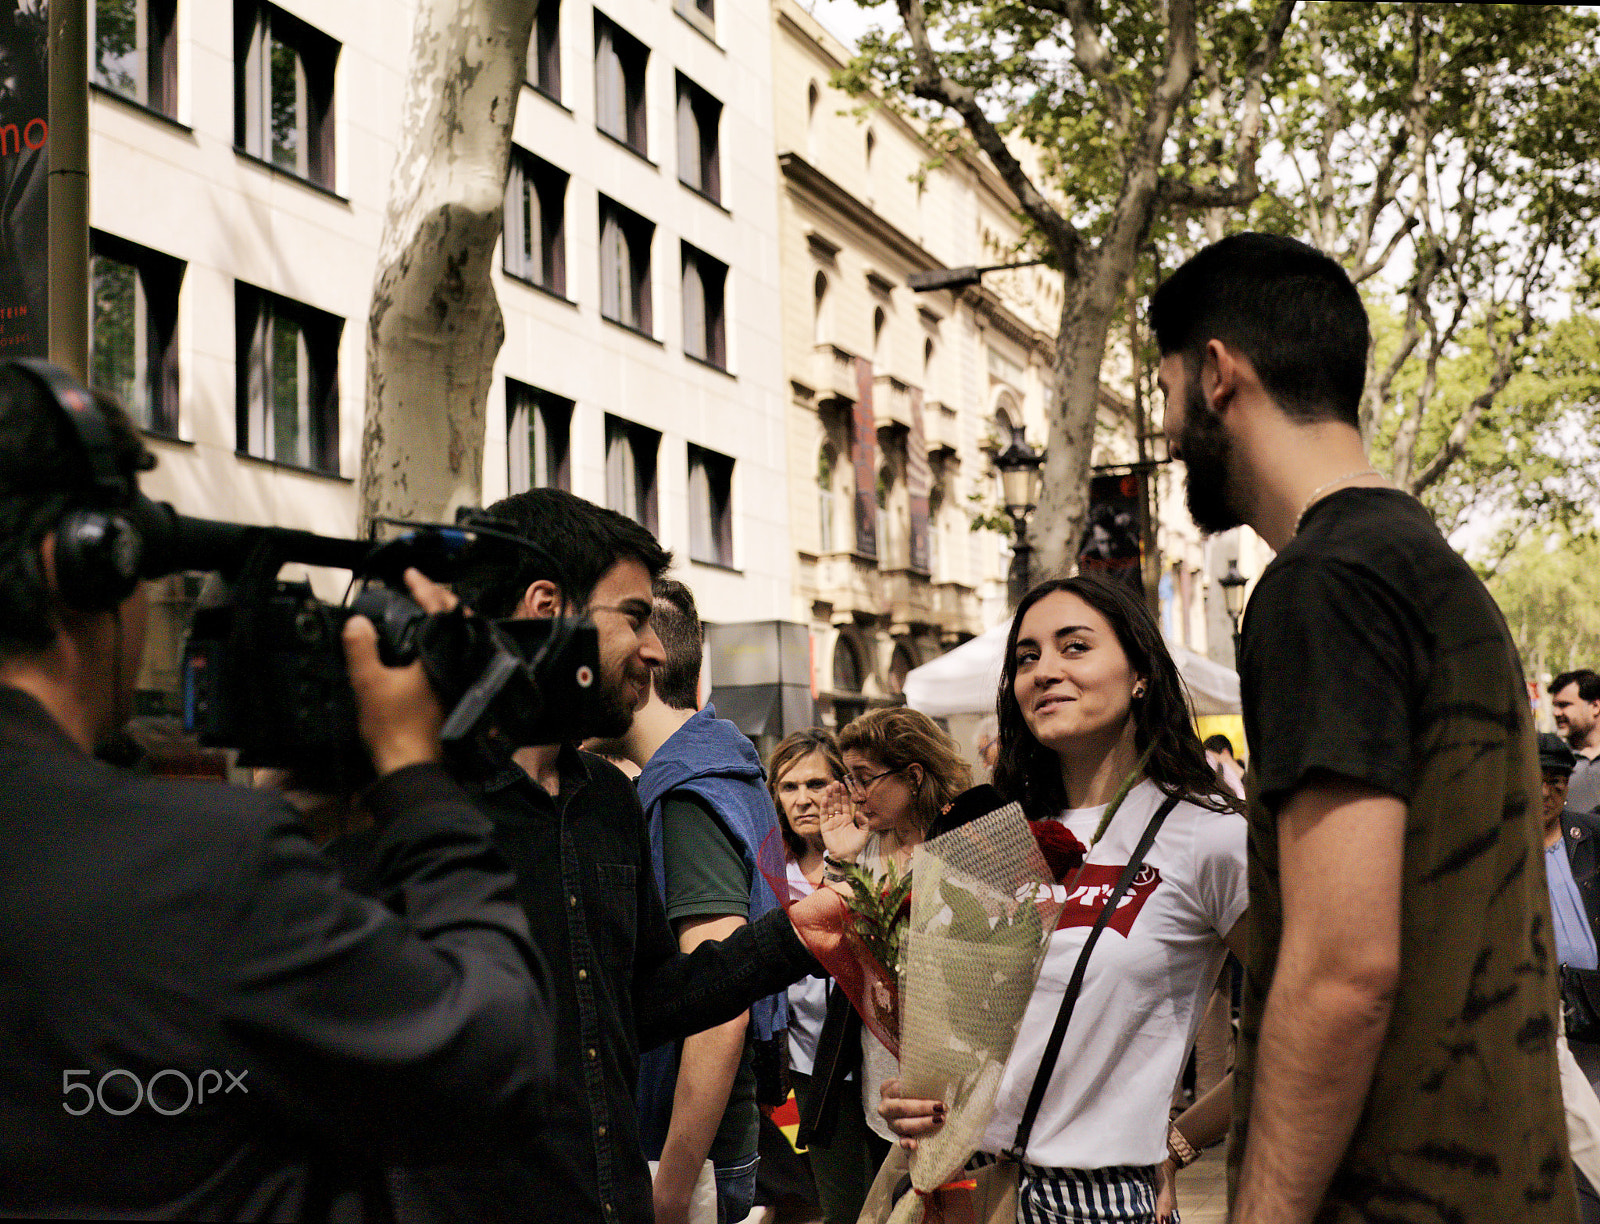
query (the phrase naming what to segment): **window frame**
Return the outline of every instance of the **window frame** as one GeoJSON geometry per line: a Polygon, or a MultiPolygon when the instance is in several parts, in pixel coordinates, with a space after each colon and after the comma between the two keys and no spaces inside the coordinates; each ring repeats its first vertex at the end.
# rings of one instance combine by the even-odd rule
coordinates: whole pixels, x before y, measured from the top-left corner
{"type": "Polygon", "coordinates": [[[676,75],[676,115],[678,139],[678,175],[680,183],[696,194],[722,208],[720,161],[720,124],[724,104],[680,71],[676,75]]]}
{"type": "Polygon", "coordinates": [[[509,276],[567,300],[565,206],[570,177],[565,171],[520,146],[513,145],[508,164],[502,232],[502,269],[509,276]],[[524,207],[530,188],[537,202],[540,233],[538,248],[543,275],[536,275],[529,252],[527,225],[530,210],[524,207]]]}
{"type": "Polygon", "coordinates": [[[681,241],[681,295],[684,353],[690,359],[723,372],[728,373],[728,352],[726,306],[728,265],[685,241],[681,241]]]}
{"type": "Polygon", "coordinates": [[[131,92],[114,83],[103,73],[100,46],[101,21],[99,11],[102,0],[94,0],[89,6],[90,82],[99,89],[173,120],[177,113],[177,0],[125,0],[134,7],[135,42],[133,53],[140,73],[131,92]]]}
{"type": "Polygon", "coordinates": [[[336,172],[335,147],[337,72],[341,44],[301,19],[262,0],[235,0],[234,133],[236,151],[283,173],[327,191],[335,192],[336,172]],[[294,167],[279,159],[271,105],[273,68],[271,50],[273,42],[293,54],[296,83],[296,158],[294,167]]]}
{"type": "Polygon", "coordinates": [[[321,475],[339,477],[340,404],[338,355],[345,319],[241,281],[235,281],[236,398],[236,455],[321,475]],[[280,321],[294,324],[298,332],[297,358],[303,352],[306,378],[304,421],[296,421],[298,435],[304,425],[305,454],[287,458],[277,454],[276,414],[269,415],[275,360],[272,350],[277,340],[275,325],[280,321]]]}
{"type": "Polygon", "coordinates": [[[594,50],[597,129],[646,161],[650,160],[648,122],[648,66],[651,48],[597,9],[594,14],[594,50]],[[608,98],[608,89],[620,89],[620,98],[608,98]],[[615,81],[607,59],[608,52],[615,62],[615,81]]]}
{"type": "Polygon", "coordinates": [[[655,224],[605,195],[598,194],[599,242],[598,262],[600,272],[601,314],[606,320],[654,341],[653,280],[651,273],[655,224]],[[614,310],[608,292],[609,288],[616,291],[616,305],[614,310]],[[614,227],[608,231],[608,216],[614,227]],[[630,308],[626,311],[621,308],[625,301],[630,308]]]}
{"type": "Polygon", "coordinates": [[[98,230],[90,230],[90,372],[95,384],[118,393],[135,422],[147,433],[178,440],[181,426],[181,390],[178,335],[179,301],[187,264],[183,260],[98,230]],[[135,275],[133,380],[142,385],[145,402],[128,402],[117,387],[106,385],[96,361],[97,292],[94,260],[105,259],[131,267],[135,275]]]}
{"type": "Polygon", "coordinates": [[[572,478],[571,449],[571,426],[576,402],[508,376],[505,381],[508,494],[520,493],[537,486],[571,491],[572,478]],[[544,478],[534,469],[544,467],[544,478]]]}
{"type": "Polygon", "coordinates": [[[734,569],[733,516],[733,486],[735,462],[733,458],[691,443],[687,447],[688,491],[690,529],[690,557],[693,562],[734,569]]]}
{"type": "MultiPolygon", "coordinates": [[[[605,416],[606,505],[610,508],[638,522],[653,534],[659,534],[659,460],[661,433],[610,413],[605,416]],[[624,440],[628,446],[631,470],[632,499],[638,510],[638,514],[631,513],[627,505],[616,505],[618,490],[614,488],[613,445],[624,440]]],[[[622,502],[627,503],[629,490],[622,490],[622,502]]]]}
{"type": "Polygon", "coordinates": [[[525,78],[530,87],[558,105],[562,105],[562,84],[560,30],[560,0],[540,0],[536,9],[525,70],[525,78]]]}

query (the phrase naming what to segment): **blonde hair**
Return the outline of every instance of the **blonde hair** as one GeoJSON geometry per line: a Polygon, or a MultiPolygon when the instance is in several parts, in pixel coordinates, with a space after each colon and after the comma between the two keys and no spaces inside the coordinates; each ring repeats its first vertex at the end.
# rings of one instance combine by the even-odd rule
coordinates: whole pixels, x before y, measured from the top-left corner
{"type": "Polygon", "coordinates": [[[954,740],[926,715],[906,707],[873,710],[849,723],[839,734],[840,752],[856,751],[881,763],[886,768],[899,771],[914,763],[922,767],[926,779],[913,796],[918,826],[925,831],[948,803],[971,786],[971,770],[954,740]]]}

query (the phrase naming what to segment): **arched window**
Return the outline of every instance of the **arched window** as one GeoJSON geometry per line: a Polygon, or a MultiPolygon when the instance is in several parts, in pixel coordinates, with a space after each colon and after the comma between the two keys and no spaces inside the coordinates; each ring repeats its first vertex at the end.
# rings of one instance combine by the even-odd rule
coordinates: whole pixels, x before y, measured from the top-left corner
{"type": "Polygon", "coordinates": [[[818,271],[814,279],[814,344],[826,343],[828,331],[826,311],[829,288],[829,282],[825,273],[818,271]]]}
{"type": "Polygon", "coordinates": [[[942,464],[936,463],[934,467],[934,480],[929,492],[928,527],[928,565],[930,576],[936,581],[940,579],[940,565],[945,495],[945,480],[942,470],[942,464]]]}
{"type": "Polygon", "coordinates": [[[834,695],[832,700],[836,728],[841,728],[866,710],[866,702],[861,697],[865,672],[855,645],[841,633],[835,644],[832,669],[834,695]]]}
{"type": "Polygon", "coordinates": [[[922,383],[926,397],[930,400],[935,400],[939,398],[935,386],[935,369],[936,347],[934,340],[930,337],[925,340],[923,352],[923,360],[922,383]]]}
{"type": "Polygon", "coordinates": [[[873,321],[873,345],[872,354],[874,367],[880,370],[884,367],[886,354],[884,340],[886,329],[886,313],[882,307],[877,307],[874,312],[873,321]]]}
{"type": "Polygon", "coordinates": [[[888,687],[891,694],[897,696],[903,694],[905,681],[909,673],[916,665],[911,652],[903,642],[896,645],[893,651],[888,676],[888,687]]]}

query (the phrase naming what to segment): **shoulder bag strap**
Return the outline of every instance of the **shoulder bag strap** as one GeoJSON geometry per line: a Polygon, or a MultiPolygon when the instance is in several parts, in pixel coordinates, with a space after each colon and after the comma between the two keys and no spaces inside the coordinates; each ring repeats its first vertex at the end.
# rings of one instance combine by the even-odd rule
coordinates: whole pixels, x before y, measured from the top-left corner
{"type": "Polygon", "coordinates": [[[1113,891],[1107,900],[1081,951],[1066,989],[1059,1012],[1045,1049],[1012,1145],[1005,1154],[1021,1164],[1044,1095],[1056,1064],[1085,974],[1088,959],[1100,935],[1132,881],[1142,868],[1143,861],[1165,819],[1178,802],[1177,796],[1168,796],[1152,816],[1113,891]]]}

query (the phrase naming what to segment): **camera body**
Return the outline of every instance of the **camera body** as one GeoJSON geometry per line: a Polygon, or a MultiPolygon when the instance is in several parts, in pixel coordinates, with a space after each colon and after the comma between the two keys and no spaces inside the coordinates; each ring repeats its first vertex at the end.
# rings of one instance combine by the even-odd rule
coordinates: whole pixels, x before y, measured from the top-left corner
{"type": "Polygon", "coordinates": [[[182,679],[183,722],[203,745],[238,749],[240,765],[285,768],[330,790],[358,784],[370,775],[341,640],[348,618],[362,614],[376,626],[381,661],[393,667],[420,660],[447,714],[442,739],[458,753],[489,746],[501,751],[581,737],[599,697],[598,637],[591,621],[575,617],[499,622],[474,616],[465,609],[430,615],[398,589],[405,569],[414,566],[436,581],[450,583],[470,548],[516,546],[506,539],[476,539],[471,529],[424,526],[389,544],[333,539],[278,528],[238,527],[173,517],[178,539],[167,551],[193,568],[222,557],[183,544],[184,532],[215,543],[218,534],[238,533],[225,564],[216,565],[221,594],[196,610],[184,652],[182,679]],[[281,566],[293,562],[344,567],[367,583],[350,605],[331,605],[317,598],[308,582],[280,579],[281,566]]]}

